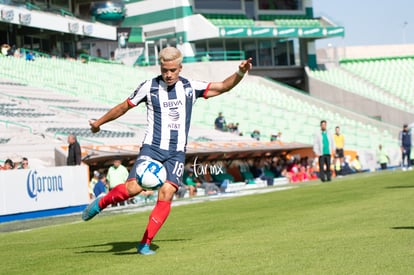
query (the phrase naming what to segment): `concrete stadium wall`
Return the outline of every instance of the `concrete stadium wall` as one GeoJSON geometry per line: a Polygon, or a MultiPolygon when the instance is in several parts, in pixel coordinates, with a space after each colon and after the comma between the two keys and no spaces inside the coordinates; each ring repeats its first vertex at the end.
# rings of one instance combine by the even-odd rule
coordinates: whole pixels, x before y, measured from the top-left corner
{"type": "Polygon", "coordinates": [[[352,110],[355,112],[371,117],[378,117],[383,122],[391,124],[400,128],[405,123],[409,123],[414,121],[414,115],[391,107],[372,100],[365,97],[360,96],[324,82],[308,76],[309,91],[311,95],[331,103],[338,106],[352,110]]]}

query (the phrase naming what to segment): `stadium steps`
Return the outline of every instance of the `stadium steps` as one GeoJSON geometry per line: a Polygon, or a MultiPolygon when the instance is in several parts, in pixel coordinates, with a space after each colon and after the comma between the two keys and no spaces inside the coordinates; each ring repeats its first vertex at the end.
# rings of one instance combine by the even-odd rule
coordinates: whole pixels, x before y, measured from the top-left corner
{"type": "Polygon", "coordinates": [[[336,86],[341,88],[349,92],[356,94],[392,107],[407,112],[413,113],[413,105],[396,97],[385,91],[379,87],[371,83],[357,75],[353,74],[350,72],[337,67],[332,69],[323,71],[321,70],[315,70],[310,72],[311,76],[317,79],[336,86]]]}
{"type": "Polygon", "coordinates": [[[363,78],[403,101],[413,104],[414,100],[414,58],[396,58],[394,59],[370,60],[341,63],[340,67],[363,78]]]}
{"type": "Polygon", "coordinates": [[[211,128],[218,112],[223,112],[227,122],[236,122],[240,124],[239,128],[247,137],[255,129],[261,130],[261,140],[269,140],[271,135],[282,131],[282,140],[313,144],[313,134],[319,129],[320,120],[327,119],[331,128],[339,124],[347,136],[347,147],[373,149],[377,145],[367,142],[367,137],[374,133],[382,133],[378,136],[383,144],[398,144],[394,136],[388,131],[383,132],[383,128],[396,128],[340,108],[299,93],[295,90],[274,82],[250,76],[250,80],[254,79],[258,81],[246,81],[241,85],[237,86],[231,93],[227,93],[217,98],[212,98],[206,101],[202,100],[197,101],[195,111],[194,123],[201,124],[211,128]],[[365,126],[369,123],[373,123],[373,127],[365,126]]]}

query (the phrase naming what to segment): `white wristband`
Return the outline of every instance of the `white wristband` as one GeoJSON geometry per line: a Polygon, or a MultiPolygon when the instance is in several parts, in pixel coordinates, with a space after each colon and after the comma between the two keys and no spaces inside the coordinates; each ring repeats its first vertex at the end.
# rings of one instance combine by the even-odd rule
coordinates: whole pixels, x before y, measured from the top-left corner
{"type": "Polygon", "coordinates": [[[241,70],[239,70],[235,73],[241,77],[244,77],[245,73],[240,71],[241,70]]]}

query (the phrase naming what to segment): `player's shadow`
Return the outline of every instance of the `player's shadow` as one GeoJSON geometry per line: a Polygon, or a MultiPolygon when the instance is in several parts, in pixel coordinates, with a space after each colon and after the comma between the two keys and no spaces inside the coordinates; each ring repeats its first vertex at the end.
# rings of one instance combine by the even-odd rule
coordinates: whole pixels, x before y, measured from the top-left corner
{"type": "MultiPolygon", "coordinates": [[[[111,242],[93,245],[82,247],[86,249],[85,250],[79,253],[85,254],[94,253],[112,253],[115,255],[119,255],[136,254],[137,252],[136,247],[138,242],[134,241],[134,242],[130,241],[132,242],[111,242]],[[103,248],[108,248],[106,249],[103,248]]],[[[151,249],[155,250],[159,247],[151,245],[151,249]]]]}
{"type": "Polygon", "coordinates": [[[396,185],[398,186],[388,186],[384,188],[389,189],[403,189],[414,188],[414,185],[404,185],[406,186],[402,185],[400,186],[396,185]]]}
{"type": "MultiPolygon", "coordinates": [[[[87,246],[84,247],[86,250],[77,253],[85,254],[92,253],[112,253],[115,255],[126,255],[137,254],[137,243],[136,241],[132,242],[133,241],[129,242],[112,242],[106,243],[87,246]],[[108,247],[108,249],[104,250],[101,248],[105,248],[103,247],[108,247]]],[[[173,242],[188,241],[188,239],[171,239],[167,240],[161,240],[158,242],[173,242]]],[[[150,249],[156,251],[159,247],[157,244],[151,242],[150,249]]]]}
{"type": "Polygon", "coordinates": [[[414,230],[414,226],[400,226],[396,227],[391,227],[391,229],[398,230],[414,230]]]}

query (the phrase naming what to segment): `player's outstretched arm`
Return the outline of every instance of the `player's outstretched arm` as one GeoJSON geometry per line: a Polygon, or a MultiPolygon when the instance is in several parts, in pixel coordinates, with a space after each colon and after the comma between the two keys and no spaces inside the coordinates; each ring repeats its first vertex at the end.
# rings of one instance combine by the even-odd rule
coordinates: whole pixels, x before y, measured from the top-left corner
{"type": "Polygon", "coordinates": [[[244,76],[252,67],[252,58],[248,58],[248,59],[241,62],[239,66],[237,71],[231,75],[221,82],[212,82],[206,95],[204,96],[207,98],[219,95],[230,90],[234,87],[241,81],[244,76]]]}
{"type": "Polygon", "coordinates": [[[95,133],[100,131],[100,126],[108,122],[116,119],[126,113],[131,107],[128,103],[127,99],[125,101],[117,105],[111,109],[105,114],[100,118],[96,120],[89,120],[89,123],[91,127],[91,132],[95,133]]]}

